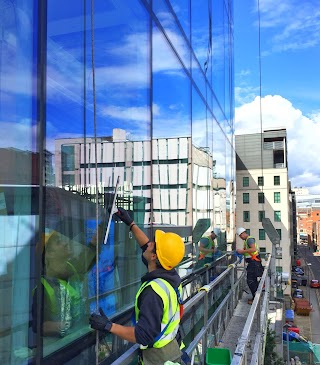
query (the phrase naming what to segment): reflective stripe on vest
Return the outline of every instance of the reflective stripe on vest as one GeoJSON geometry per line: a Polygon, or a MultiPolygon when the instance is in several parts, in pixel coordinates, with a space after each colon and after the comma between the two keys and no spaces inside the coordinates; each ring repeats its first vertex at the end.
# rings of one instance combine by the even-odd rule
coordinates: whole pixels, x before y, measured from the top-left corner
{"type": "MultiPolygon", "coordinates": [[[[255,242],[256,247],[256,251],[252,253],[244,253],[245,258],[250,258],[257,261],[262,261],[256,258],[259,254],[259,248],[257,242],[255,242]]],[[[244,242],[244,250],[250,249],[249,244],[248,246],[247,240],[250,238],[255,238],[251,236],[248,236],[246,240],[244,242]]]]}
{"type": "MultiPolygon", "coordinates": [[[[211,236],[205,236],[201,238],[206,238],[208,239],[208,243],[204,248],[208,249],[216,247],[215,246],[214,242],[211,238],[211,236]]],[[[211,258],[213,257],[213,252],[212,252],[205,254],[200,251],[200,255],[199,258],[202,259],[206,257],[211,258]]]]}
{"type": "MultiPolygon", "coordinates": [[[[138,299],[140,294],[147,286],[151,286],[154,291],[159,295],[163,302],[164,309],[161,324],[161,330],[160,334],[162,333],[161,337],[154,342],[153,348],[159,348],[163,347],[170,342],[176,337],[178,331],[180,320],[180,307],[175,289],[165,280],[160,278],[156,278],[156,279],[143,283],[140,288],[136,295],[135,304],[135,319],[138,323],[139,315],[140,311],[138,307],[138,299]]],[[[182,297],[182,287],[180,284],[179,289],[180,294],[182,297]]],[[[147,346],[140,345],[140,349],[146,349],[147,346]]]]}

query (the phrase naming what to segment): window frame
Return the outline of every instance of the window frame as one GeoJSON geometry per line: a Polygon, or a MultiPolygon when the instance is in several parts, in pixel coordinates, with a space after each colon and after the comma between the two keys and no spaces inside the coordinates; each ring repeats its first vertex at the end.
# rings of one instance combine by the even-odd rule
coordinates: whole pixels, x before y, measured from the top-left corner
{"type": "Polygon", "coordinates": [[[243,201],[242,199],[243,203],[244,204],[250,204],[250,194],[248,193],[243,193],[243,201]],[[249,198],[246,200],[245,197],[249,198]]]}
{"type": "Polygon", "coordinates": [[[265,196],[263,192],[259,192],[258,195],[258,203],[260,204],[264,204],[265,202],[265,196]],[[263,197],[262,198],[262,199],[259,198],[263,197]]]}
{"type": "Polygon", "coordinates": [[[245,187],[249,187],[249,177],[243,177],[242,182],[242,186],[245,187]]]}
{"type": "Polygon", "coordinates": [[[280,192],[274,192],[274,203],[281,203],[281,196],[280,192]]]}

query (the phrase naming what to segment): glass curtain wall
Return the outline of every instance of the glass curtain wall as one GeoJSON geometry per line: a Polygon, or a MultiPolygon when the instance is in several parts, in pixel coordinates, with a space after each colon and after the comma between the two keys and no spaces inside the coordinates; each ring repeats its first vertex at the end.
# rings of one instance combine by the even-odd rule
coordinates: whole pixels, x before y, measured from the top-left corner
{"type": "Polygon", "coordinates": [[[136,222],[152,240],[156,229],[175,232],[183,237],[187,249],[183,264],[178,269],[182,276],[196,268],[198,240],[202,236],[215,229],[221,250],[232,236],[233,218],[233,122],[232,33],[231,2],[204,0],[169,1],[119,0],[96,1],[88,0],[52,1],[0,0],[1,18],[0,59],[0,125],[4,137],[0,142],[0,250],[0,362],[4,364],[52,363],[87,364],[95,361],[109,363],[119,356],[119,343],[111,336],[98,339],[88,325],[88,316],[101,306],[110,318],[120,318],[132,307],[145,267],[141,262],[141,253],[127,226],[111,218],[108,209],[113,203],[128,210],[136,222]]]}

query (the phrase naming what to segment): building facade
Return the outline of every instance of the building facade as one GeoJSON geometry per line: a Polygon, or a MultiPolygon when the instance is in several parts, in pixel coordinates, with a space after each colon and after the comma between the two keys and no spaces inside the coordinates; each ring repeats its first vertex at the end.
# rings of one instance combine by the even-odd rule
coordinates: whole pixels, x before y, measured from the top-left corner
{"type": "MultiPolygon", "coordinates": [[[[276,268],[277,272],[291,273],[291,257],[293,253],[293,236],[291,220],[292,207],[290,203],[290,184],[288,180],[287,147],[287,143],[286,130],[281,129],[279,130],[265,131],[262,133],[243,135],[236,135],[235,139],[236,153],[236,173],[237,177],[236,210],[237,214],[236,219],[236,223],[237,227],[244,227],[251,236],[255,237],[258,243],[261,253],[267,252],[272,253],[272,244],[262,224],[262,218],[269,218],[279,235],[282,252],[282,258],[278,254],[276,261],[276,268]]],[[[283,295],[281,286],[276,294],[279,296],[283,295]]],[[[240,245],[242,241],[238,238],[238,244],[240,245]]],[[[289,289],[285,293],[289,293],[289,289]]]]}
{"type": "Polygon", "coordinates": [[[116,202],[130,211],[136,221],[152,237],[154,227],[178,232],[190,248],[185,258],[192,266],[195,259],[193,235],[199,221],[204,222],[203,230],[218,229],[221,242],[232,241],[234,206],[233,186],[235,177],[234,154],[233,29],[232,1],[131,1],[56,1],[0,0],[1,15],[0,92],[1,157],[0,216],[1,225],[0,242],[0,362],[4,364],[68,364],[109,363],[120,355],[107,348],[109,338],[99,340],[97,346],[95,333],[88,326],[88,316],[101,305],[111,318],[132,306],[145,267],[141,264],[140,253],[128,229],[121,223],[112,220],[108,237],[104,236],[108,220],[108,207],[117,193],[116,202]],[[98,249],[91,251],[96,239],[98,249]]]}

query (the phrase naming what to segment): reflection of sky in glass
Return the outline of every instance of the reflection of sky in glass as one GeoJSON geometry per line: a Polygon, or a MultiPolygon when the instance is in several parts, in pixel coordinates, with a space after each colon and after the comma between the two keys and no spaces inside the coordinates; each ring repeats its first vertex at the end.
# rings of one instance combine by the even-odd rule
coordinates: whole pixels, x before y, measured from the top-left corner
{"type": "MultiPolygon", "coordinates": [[[[112,129],[121,126],[129,132],[144,135],[148,134],[149,109],[148,102],[148,51],[147,18],[143,9],[134,3],[131,8],[127,6],[122,8],[120,1],[115,9],[111,3],[99,4],[95,9],[95,39],[94,43],[97,117],[97,134],[107,136],[112,135],[112,129]]],[[[86,18],[82,16],[82,5],[75,1],[72,1],[74,11],[70,11],[70,17],[65,16],[68,12],[63,12],[64,18],[59,18],[60,13],[56,10],[59,4],[51,2],[49,7],[48,44],[48,120],[52,127],[52,132],[56,131],[56,137],[81,136],[84,132],[84,127],[88,136],[93,135],[93,102],[91,52],[90,9],[87,9],[86,18]],[[86,112],[86,125],[84,126],[84,108],[86,112]],[[74,15],[78,8],[79,16],[74,15]]]]}

